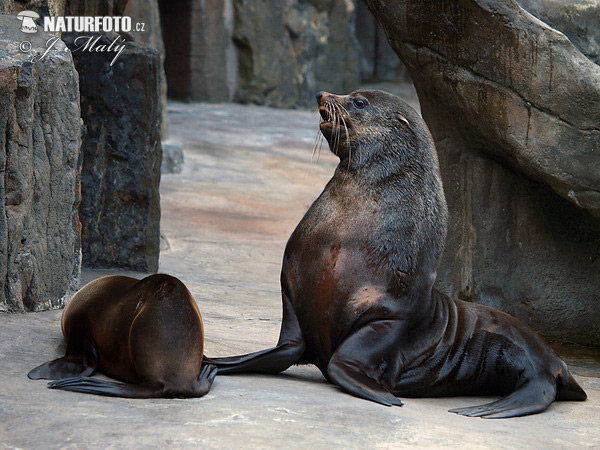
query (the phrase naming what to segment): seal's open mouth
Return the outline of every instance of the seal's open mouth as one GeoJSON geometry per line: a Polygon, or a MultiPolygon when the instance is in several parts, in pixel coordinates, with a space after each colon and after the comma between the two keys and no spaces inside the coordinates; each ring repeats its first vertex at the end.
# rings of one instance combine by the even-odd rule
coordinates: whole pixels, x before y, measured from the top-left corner
{"type": "Polygon", "coordinates": [[[319,130],[313,151],[313,155],[320,152],[322,137],[326,139],[329,145],[330,150],[341,158],[351,154],[350,143],[351,138],[354,133],[354,127],[349,113],[342,103],[337,101],[338,96],[324,92],[317,93],[318,109],[320,117],[319,126],[319,130]]]}
{"type": "Polygon", "coordinates": [[[321,116],[322,120],[322,122],[330,122],[332,118],[332,114],[323,106],[319,107],[319,112],[321,116]]]}
{"type": "Polygon", "coordinates": [[[330,134],[334,131],[340,134],[346,132],[352,128],[352,124],[347,114],[344,113],[341,108],[337,107],[333,104],[329,103],[325,103],[325,105],[320,106],[318,110],[321,117],[320,128],[323,132],[327,132],[330,134]]]}

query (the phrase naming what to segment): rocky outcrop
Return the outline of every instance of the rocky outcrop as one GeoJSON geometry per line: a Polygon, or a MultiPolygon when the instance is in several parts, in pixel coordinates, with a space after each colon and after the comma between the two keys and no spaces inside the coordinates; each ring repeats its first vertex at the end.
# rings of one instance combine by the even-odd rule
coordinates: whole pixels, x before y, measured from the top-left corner
{"type": "Polygon", "coordinates": [[[160,80],[161,86],[160,90],[161,94],[161,138],[164,142],[168,137],[168,127],[167,92],[167,81],[164,69],[165,55],[165,49],[162,34],[159,4],[158,0],[129,0],[123,14],[131,18],[132,23],[135,29],[132,29],[131,34],[136,41],[144,43],[158,51],[161,59],[160,80]],[[141,24],[141,29],[137,29],[137,24],[141,24]]]}
{"type": "Polygon", "coordinates": [[[163,153],[161,167],[161,174],[168,174],[181,173],[183,169],[184,158],[183,147],[182,143],[178,140],[174,139],[169,139],[162,142],[162,149],[163,153]]]}
{"type": "Polygon", "coordinates": [[[392,46],[408,68],[418,93],[423,114],[436,141],[450,212],[448,242],[438,274],[438,286],[450,295],[498,307],[522,319],[553,340],[600,345],[600,168],[600,68],[578,50],[566,36],[533,16],[513,1],[473,0],[441,2],[364,0],[384,28],[392,46]]]}
{"type": "Polygon", "coordinates": [[[71,56],[61,41],[57,41],[53,49],[40,59],[50,36],[42,32],[26,35],[20,31],[21,23],[15,16],[0,16],[0,136],[0,164],[3,174],[0,180],[0,311],[35,311],[63,306],[65,301],[78,286],[81,260],[80,245],[80,225],[78,215],[79,197],[79,154],[81,138],[78,79],[71,56]],[[31,52],[25,54],[18,45],[25,40],[31,43],[31,52]]]}
{"type": "Polygon", "coordinates": [[[129,0],[44,0],[51,4],[64,4],[64,13],[58,13],[58,15],[75,16],[122,16],[129,0]]]}
{"type": "Polygon", "coordinates": [[[559,0],[518,0],[519,4],[529,12],[542,21],[565,34],[576,47],[585,55],[597,64],[600,64],[600,3],[595,0],[579,0],[575,1],[559,0]]]}
{"type": "Polygon", "coordinates": [[[356,0],[207,0],[200,2],[184,0],[176,2],[159,2],[166,53],[165,68],[169,82],[169,97],[180,100],[219,102],[234,101],[282,107],[313,106],[314,94],[322,89],[342,93],[356,89],[363,82],[384,79],[406,81],[406,70],[386,41],[383,32],[367,9],[356,0]]]}
{"type": "Polygon", "coordinates": [[[169,83],[168,96],[173,99],[215,102],[231,101],[235,92],[237,67],[232,39],[233,27],[233,0],[207,0],[200,2],[183,0],[176,2],[160,2],[160,10],[166,54],[165,69],[169,83]]]}
{"type": "MultiPolygon", "coordinates": [[[[125,268],[142,271],[156,271],[158,266],[160,209],[159,196],[160,167],[162,156],[160,138],[161,108],[160,103],[160,58],[157,51],[139,43],[128,41],[116,45],[125,45],[124,50],[111,66],[115,52],[95,52],[75,50],[83,44],[74,33],[63,36],[72,51],[80,79],[82,117],[87,130],[82,145],[82,197],[81,208],[83,261],[85,266],[125,268]]],[[[100,34],[97,45],[109,45],[119,37],[113,33],[100,34]]]]}
{"type": "Polygon", "coordinates": [[[403,64],[389,44],[381,26],[376,20],[362,1],[356,1],[356,20],[355,33],[359,43],[361,67],[361,80],[364,82],[374,82],[382,80],[408,82],[410,82],[410,76],[403,64]]]}
{"type": "Polygon", "coordinates": [[[169,96],[176,99],[214,102],[235,101],[283,107],[312,106],[315,93],[320,90],[346,92],[357,87],[360,81],[361,59],[355,31],[355,6],[352,0],[324,0],[316,1],[280,0],[208,0],[201,2],[161,2],[161,17],[163,21],[166,52],[165,67],[169,81],[169,96]]]}
{"type": "Polygon", "coordinates": [[[322,90],[334,92],[347,92],[357,87],[360,81],[360,59],[353,25],[355,10],[352,0],[335,1],[328,0],[305,2],[290,0],[264,2],[259,0],[234,0],[235,15],[234,42],[236,47],[239,68],[238,83],[235,100],[244,103],[256,103],[282,107],[313,106],[315,92],[322,90]]]}

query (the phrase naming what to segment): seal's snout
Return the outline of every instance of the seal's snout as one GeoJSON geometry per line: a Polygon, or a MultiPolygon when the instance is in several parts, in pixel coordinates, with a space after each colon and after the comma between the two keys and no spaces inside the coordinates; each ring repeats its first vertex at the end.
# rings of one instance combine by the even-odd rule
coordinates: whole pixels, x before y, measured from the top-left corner
{"type": "Polygon", "coordinates": [[[329,92],[321,91],[315,96],[317,98],[317,102],[319,105],[320,106],[324,104],[327,100],[327,98],[331,96],[331,95],[329,92]]]}

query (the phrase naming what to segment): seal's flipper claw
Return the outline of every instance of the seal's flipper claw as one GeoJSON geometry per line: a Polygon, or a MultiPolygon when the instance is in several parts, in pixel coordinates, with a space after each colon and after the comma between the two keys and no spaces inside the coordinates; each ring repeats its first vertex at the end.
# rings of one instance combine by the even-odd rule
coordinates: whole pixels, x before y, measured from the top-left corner
{"type": "Polygon", "coordinates": [[[516,417],[534,414],[542,412],[553,402],[556,394],[556,383],[551,380],[546,381],[538,378],[533,381],[526,382],[514,392],[502,399],[483,405],[452,409],[448,411],[450,412],[470,417],[479,417],[491,419],[516,417]]]}
{"type": "Polygon", "coordinates": [[[203,357],[203,365],[208,364],[218,366],[218,374],[225,374],[245,372],[264,373],[270,373],[272,374],[282,372],[298,361],[304,353],[305,348],[305,344],[297,318],[293,308],[285,294],[283,296],[283,317],[279,341],[276,347],[239,356],[217,358],[203,357]]]}
{"type": "Polygon", "coordinates": [[[75,377],[58,380],[48,383],[48,388],[65,390],[83,393],[87,393],[108,396],[130,398],[153,398],[165,396],[161,385],[155,384],[131,384],[114,382],[90,377],[75,377]]]}
{"type": "Polygon", "coordinates": [[[91,364],[84,356],[71,354],[45,363],[31,370],[28,374],[28,378],[35,380],[40,379],[59,380],[59,379],[82,376],[90,376],[95,370],[96,365],[94,360],[91,364]]]}
{"type": "Polygon", "coordinates": [[[397,378],[399,367],[398,361],[390,359],[399,357],[396,349],[399,335],[402,331],[403,321],[384,320],[369,323],[353,333],[340,345],[331,358],[327,370],[327,374],[331,381],[339,386],[350,394],[388,406],[402,406],[402,401],[393,394],[389,388],[385,386],[382,380],[393,380],[397,378]],[[392,368],[389,372],[385,370],[380,371],[381,366],[392,368]]]}

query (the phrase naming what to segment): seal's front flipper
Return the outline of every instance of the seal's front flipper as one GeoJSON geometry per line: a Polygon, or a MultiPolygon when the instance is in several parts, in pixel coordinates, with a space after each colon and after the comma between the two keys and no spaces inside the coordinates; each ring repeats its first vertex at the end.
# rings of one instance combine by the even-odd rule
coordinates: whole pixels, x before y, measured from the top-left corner
{"type": "Polygon", "coordinates": [[[68,354],[63,357],[45,363],[31,370],[28,374],[29,379],[45,379],[56,380],[73,377],[82,376],[90,376],[95,370],[97,365],[95,358],[87,358],[83,355],[75,354],[68,354]]]}
{"type": "Polygon", "coordinates": [[[245,372],[264,373],[268,373],[272,374],[282,372],[297,362],[302,357],[305,348],[305,344],[297,318],[293,308],[285,293],[283,296],[283,317],[279,341],[276,347],[244,355],[238,356],[219,358],[204,357],[203,364],[211,364],[217,366],[219,374],[227,374],[245,372]]]}
{"type": "Polygon", "coordinates": [[[491,419],[516,417],[544,412],[554,400],[556,393],[556,383],[554,379],[546,380],[542,378],[536,378],[528,381],[511,394],[497,401],[482,405],[448,410],[450,412],[470,417],[479,417],[491,419]]]}
{"type": "Polygon", "coordinates": [[[393,382],[397,377],[399,370],[398,336],[402,326],[402,322],[389,320],[383,320],[369,323],[355,332],[346,339],[333,355],[328,365],[327,372],[329,379],[350,394],[388,406],[402,406],[401,400],[392,394],[393,382]]]}
{"type": "Polygon", "coordinates": [[[131,384],[108,381],[90,377],[75,377],[54,381],[49,383],[47,388],[65,390],[83,393],[87,393],[107,396],[131,398],[149,398],[166,397],[162,385],[156,383],[148,384],[131,384]]]}

